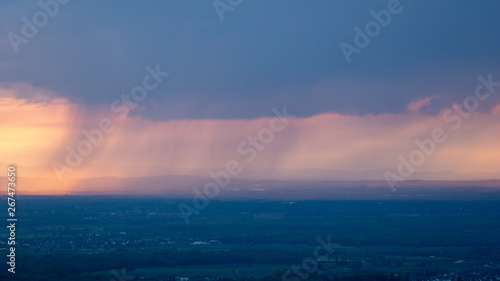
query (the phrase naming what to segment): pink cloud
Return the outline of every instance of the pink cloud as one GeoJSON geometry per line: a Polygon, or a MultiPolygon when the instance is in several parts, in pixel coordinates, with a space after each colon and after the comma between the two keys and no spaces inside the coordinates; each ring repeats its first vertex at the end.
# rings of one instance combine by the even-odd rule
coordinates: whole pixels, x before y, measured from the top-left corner
{"type": "Polygon", "coordinates": [[[431,104],[429,103],[436,97],[425,97],[427,98],[415,100],[408,104],[407,108],[408,112],[417,113],[418,113],[423,106],[427,105],[431,104]]]}

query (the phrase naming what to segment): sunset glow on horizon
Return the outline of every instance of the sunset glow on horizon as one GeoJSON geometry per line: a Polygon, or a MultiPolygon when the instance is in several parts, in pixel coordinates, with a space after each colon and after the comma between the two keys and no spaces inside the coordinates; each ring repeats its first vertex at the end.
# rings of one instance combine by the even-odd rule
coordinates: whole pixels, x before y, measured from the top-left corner
{"type": "MultiPolygon", "coordinates": [[[[67,146],[75,150],[78,142],[88,140],[81,130],[91,131],[99,126],[99,119],[112,116],[110,110],[92,111],[60,99],[38,103],[30,103],[25,99],[18,99],[10,92],[4,91],[4,97],[0,98],[0,112],[11,117],[1,119],[0,127],[9,133],[2,138],[1,151],[3,162],[17,164],[26,178],[44,178],[40,185],[64,193],[78,179],[106,177],[124,178],[169,175],[193,175],[206,176],[208,172],[223,168],[226,162],[234,159],[240,161],[244,169],[259,170],[306,170],[311,169],[342,170],[355,172],[381,168],[390,169],[397,168],[399,155],[406,157],[416,147],[414,141],[429,138],[434,128],[442,128],[449,138],[416,170],[422,172],[435,172],[450,171],[467,174],[475,179],[492,179],[484,175],[498,174],[500,170],[500,148],[495,140],[500,139],[498,128],[498,105],[490,114],[475,112],[468,119],[463,118],[458,129],[453,129],[459,120],[447,121],[443,118],[444,109],[435,115],[420,114],[419,109],[431,100],[416,101],[408,106],[409,110],[406,114],[385,114],[360,116],[331,113],[299,118],[291,118],[288,126],[275,134],[269,144],[261,144],[266,148],[258,150],[250,144],[242,145],[251,135],[257,136],[260,129],[268,127],[272,117],[253,119],[203,119],[155,121],[138,116],[130,116],[122,121],[115,118],[115,131],[105,135],[102,143],[93,147],[91,154],[82,157],[82,163],[63,173],[63,181],[57,181],[57,175],[51,165],[55,162],[64,164],[68,153],[67,146]],[[248,161],[252,148],[256,153],[255,157],[248,161]]],[[[37,189],[33,187],[29,192],[36,193],[37,189]]],[[[288,113],[293,114],[292,109],[288,108],[288,113]]]]}

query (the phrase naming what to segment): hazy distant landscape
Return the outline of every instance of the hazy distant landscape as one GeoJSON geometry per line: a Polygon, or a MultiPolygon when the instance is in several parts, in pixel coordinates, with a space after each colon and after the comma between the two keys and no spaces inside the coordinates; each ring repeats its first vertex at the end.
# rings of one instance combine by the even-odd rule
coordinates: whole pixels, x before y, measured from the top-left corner
{"type": "MultiPolygon", "coordinates": [[[[222,199],[293,199],[297,200],[332,199],[421,199],[437,200],[444,199],[484,199],[488,200],[499,199],[500,185],[500,180],[439,181],[423,180],[407,180],[397,184],[396,193],[392,190],[385,180],[360,180],[356,181],[342,180],[252,180],[235,178],[230,180],[227,187],[221,188],[216,197],[222,199]]],[[[175,198],[194,197],[193,188],[202,190],[205,185],[214,181],[209,177],[185,176],[161,176],[163,177],[131,178],[97,178],[74,181],[72,186],[62,191],[57,185],[61,184],[56,180],[46,182],[40,179],[21,178],[18,190],[27,196],[33,193],[26,187],[34,187],[47,194],[51,193],[73,195],[111,195],[115,194],[134,195],[160,195],[175,198]]],[[[0,185],[7,185],[6,177],[0,177],[0,185]]],[[[6,195],[6,190],[0,190],[0,194],[6,195]]]]}

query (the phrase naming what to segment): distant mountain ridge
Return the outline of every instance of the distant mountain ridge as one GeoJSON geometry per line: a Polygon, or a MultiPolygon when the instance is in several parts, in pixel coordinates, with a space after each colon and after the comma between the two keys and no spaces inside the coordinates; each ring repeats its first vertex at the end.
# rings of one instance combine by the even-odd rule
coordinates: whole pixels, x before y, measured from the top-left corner
{"type": "MultiPolygon", "coordinates": [[[[221,188],[216,198],[223,199],[288,199],[292,200],[309,199],[353,199],[420,198],[433,199],[433,196],[437,198],[464,199],[482,198],[491,199],[500,198],[500,180],[458,181],[416,180],[408,180],[401,183],[395,192],[391,191],[385,180],[279,180],[273,179],[255,180],[232,178],[226,188],[221,188]]],[[[111,195],[115,194],[128,195],[158,195],[179,198],[188,198],[194,196],[194,188],[202,192],[205,185],[215,182],[211,177],[172,175],[165,176],[134,178],[115,178],[111,177],[84,179],[60,183],[54,179],[40,179],[18,178],[17,195],[53,194],[58,195],[111,195]],[[71,183],[71,189],[62,187],[71,183]]],[[[5,177],[0,177],[1,186],[7,186],[7,181],[5,177]]],[[[6,195],[6,187],[1,194],[6,195]]]]}

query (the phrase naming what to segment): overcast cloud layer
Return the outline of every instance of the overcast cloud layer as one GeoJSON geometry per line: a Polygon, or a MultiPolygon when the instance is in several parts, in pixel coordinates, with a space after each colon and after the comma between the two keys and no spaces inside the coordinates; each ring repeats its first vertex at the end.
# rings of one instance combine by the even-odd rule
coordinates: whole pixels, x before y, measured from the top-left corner
{"type": "MultiPolygon", "coordinates": [[[[225,15],[222,22],[211,1],[148,1],[147,6],[138,1],[70,1],[26,44],[19,45],[19,53],[15,54],[7,36],[10,31],[20,35],[24,17],[31,19],[40,8],[35,1],[1,1],[0,6],[0,81],[4,83],[26,83],[46,90],[79,105],[105,106],[140,82],[146,65],[159,65],[171,74],[169,81],[147,98],[145,110],[132,112],[152,120],[220,118],[225,119],[270,116],[270,108],[287,104],[300,118],[331,112],[355,114],[403,113],[412,100],[436,96],[426,110],[426,114],[434,114],[469,95],[476,83],[477,74],[498,73],[500,58],[499,15],[500,3],[496,1],[400,1],[401,9],[360,54],[354,54],[349,65],[339,47],[340,42],[353,43],[356,26],[363,28],[373,17],[369,11],[387,9],[388,1],[308,1],[252,1],[243,2],[225,15]]],[[[491,104],[481,109],[489,112],[500,99],[493,96],[491,104]]]]}

